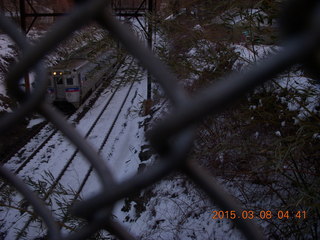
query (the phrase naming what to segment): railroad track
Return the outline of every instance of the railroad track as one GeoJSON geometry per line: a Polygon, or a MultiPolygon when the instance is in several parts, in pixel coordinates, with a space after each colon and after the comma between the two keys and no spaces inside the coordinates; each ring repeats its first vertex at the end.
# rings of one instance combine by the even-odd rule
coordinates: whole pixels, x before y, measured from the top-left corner
{"type": "MultiPolygon", "coordinates": [[[[37,129],[37,132],[33,132],[32,136],[28,137],[28,141],[31,141],[34,136],[39,132],[44,131],[44,136],[40,136],[40,138],[43,138],[42,142],[39,142],[35,148],[28,149],[27,152],[31,152],[29,155],[25,153],[27,148],[22,148],[14,154],[20,158],[22,155],[24,159],[19,166],[15,166],[15,170],[13,170],[13,174],[19,174],[22,169],[38,154],[40,150],[44,148],[49,141],[57,134],[58,130],[53,128],[50,124],[47,123],[40,126],[42,127],[37,129]]],[[[78,123],[95,101],[96,101],[103,89],[102,90],[101,85],[96,91],[95,96],[92,98],[87,99],[87,100],[80,109],[81,113],[76,113],[67,117],[68,120],[75,123],[78,123]]],[[[106,81],[112,79],[118,71],[122,64],[125,60],[125,57],[121,61],[110,70],[111,74],[106,77],[106,81]]],[[[0,192],[6,184],[5,182],[0,185],[0,192]]],[[[12,159],[15,156],[11,156],[12,159]]],[[[7,159],[7,161],[11,159],[7,159]]]]}
{"type": "MultiPolygon", "coordinates": [[[[29,158],[28,156],[24,156],[23,152],[25,151],[25,147],[39,132],[44,131],[48,132],[54,129],[49,125],[47,121],[43,121],[43,122],[34,127],[24,135],[16,145],[1,159],[1,163],[0,164],[4,164],[16,156],[22,156],[25,158],[29,158]],[[49,128],[46,131],[45,128],[49,128]]],[[[112,79],[122,64],[125,58],[124,56],[123,58],[117,61],[107,72],[109,72],[108,76],[104,76],[105,79],[112,79]]],[[[75,110],[71,111],[69,106],[66,113],[65,110],[61,110],[68,115],[68,119],[72,117],[75,110]]],[[[23,167],[22,168],[18,167],[20,169],[15,171],[14,173],[18,173],[23,167]]],[[[100,85],[95,92],[99,91],[100,88],[101,90],[101,83],[100,85]]],[[[85,113],[86,107],[82,107],[84,113],[82,115],[85,113]]],[[[81,117],[74,121],[80,121],[81,117]]],[[[2,188],[2,185],[0,185],[0,192],[2,188]]],[[[30,152],[33,152],[33,149],[30,149],[30,152]]],[[[88,98],[92,100],[92,97],[88,98]]]]}
{"type": "MultiPolygon", "coordinates": [[[[134,84],[134,81],[130,84],[130,86],[126,94],[124,99],[121,104],[121,106],[118,111],[109,129],[106,133],[104,138],[98,150],[99,154],[104,149],[112,131],[113,131],[115,125],[118,120],[120,115],[132,89],[134,84]]],[[[92,166],[90,166],[90,167],[86,173],[85,176],[76,192],[76,193],[70,205],[72,205],[79,197],[81,192],[89,177],[93,170],[92,166]]],[[[138,71],[137,74],[134,76],[134,80],[135,80],[138,74],[138,71]]]]}
{"type": "MultiPolygon", "coordinates": [[[[119,109],[116,114],[109,129],[105,132],[105,136],[99,147],[98,151],[99,155],[107,145],[109,139],[112,132],[113,131],[116,124],[119,119],[120,114],[123,112],[124,106],[128,101],[129,96],[132,92],[136,77],[137,77],[138,73],[134,76],[134,78],[133,82],[130,85],[127,91],[119,109]]],[[[70,201],[68,205],[71,206],[79,199],[80,195],[93,172],[93,167],[91,166],[90,165],[85,173],[84,177],[81,182],[78,186],[77,190],[76,190],[74,195],[70,201]]],[[[68,216],[66,214],[61,221],[63,223],[67,222],[67,220],[68,216]]],[[[65,223],[63,227],[66,227],[65,223]]]]}
{"type": "MultiPolygon", "coordinates": [[[[42,194],[42,200],[48,200],[50,196],[61,180],[66,174],[69,170],[70,166],[74,160],[81,160],[78,153],[78,149],[75,149],[72,154],[68,159],[61,170],[45,193],[42,194]]],[[[118,109],[112,122],[101,143],[100,142],[99,151],[100,151],[104,148],[111,133],[130,94],[134,85],[135,81],[132,81],[130,85],[126,90],[125,94],[119,94],[125,96],[122,100],[120,108],[118,109]]],[[[120,82],[116,87],[114,91],[107,101],[106,101],[99,114],[85,135],[86,138],[90,138],[90,136],[95,130],[100,119],[105,115],[109,105],[110,105],[110,102],[115,101],[119,102],[119,99],[114,99],[117,94],[120,90],[120,86],[124,83],[120,82]]],[[[90,175],[93,169],[89,166],[84,178],[81,183],[76,192],[76,194],[72,202],[74,202],[78,197],[82,189],[90,175]]],[[[30,224],[34,219],[32,217],[26,220],[24,225],[21,230],[17,238],[19,239],[22,235],[27,229],[30,224]]],[[[27,163],[25,163],[24,166],[21,166],[15,171],[20,172],[27,163]]],[[[56,132],[50,134],[50,138],[47,142],[54,136],[56,132]]],[[[133,64],[133,59],[128,68],[130,69],[133,64]]],[[[41,144],[42,149],[46,144],[41,144]]],[[[136,78],[139,72],[137,72],[134,78],[136,78]]],[[[36,156],[36,152],[31,155],[36,156]]],[[[128,73],[130,71],[127,69],[128,73]]]]}
{"type": "Polygon", "coordinates": [[[35,126],[25,134],[23,136],[18,143],[9,150],[1,160],[1,164],[5,164],[7,162],[16,155],[19,151],[21,149],[38,133],[46,127],[48,123],[47,121],[42,121],[44,122],[40,123],[36,126],[35,126]]]}

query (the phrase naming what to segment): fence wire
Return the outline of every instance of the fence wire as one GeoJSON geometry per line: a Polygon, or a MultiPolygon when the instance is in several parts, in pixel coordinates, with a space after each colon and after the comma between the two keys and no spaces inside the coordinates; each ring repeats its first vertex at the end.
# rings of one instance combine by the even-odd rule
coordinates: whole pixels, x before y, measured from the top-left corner
{"type": "MultiPolygon", "coordinates": [[[[35,211],[43,220],[47,226],[49,239],[85,239],[91,236],[99,230],[106,230],[120,239],[136,239],[129,232],[112,218],[112,209],[116,202],[155,183],[175,171],[181,171],[193,180],[199,187],[205,191],[212,201],[225,211],[235,211],[237,215],[241,215],[241,208],[209,174],[195,163],[187,159],[192,143],[196,124],[209,114],[215,114],[223,110],[225,106],[263,82],[267,81],[294,64],[304,62],[314,51],[319,49],[320,32],[319,23],[320,11],[317,7],[311,25],[303,34],[292,39],[276,54],[250,68],[243,74],[235,74],[197,94],[192,99],[188,98],[184,90],[179,87],[177,79],[163,63],[154,56],[150,50],[140,44],[125,26],[119,23],[113,16],[110,5],[110,1],[100,0],[91,0],[78,3],[72,12],[55,24],[36,46],[29,44],[25,37],[18,28],[0,13],[0,28],[21,48],[21,54],[16,64],[10,68],[6,80],[7,87],[10,95],[20,101],[20,106],[11,113],[7,113],[0,118],[0,134],[13,127],[27,115],[33,112],[37,112],[41,114],[57,128],[79,149],[96,171],[103,186],[103,190],[96,195],[74,205],[71,210],[73,215],[87,220],[86,226],[67,236],[62,234],[50,211],[40,199],[17,177],[4,167],[0,167],[0,175],[18,190],[33,207],[35,211]],[[74,31],[92,21],[96,21],[126,47],[130,54],[137,58],[140,62],[160,84],[175,107],[174,112],[148,132],[147,137],[161,158],[149,170],[121,183],[117,183],[111,173],[110,169],[105,165],[100,157],[70,124],[49,104],[44,101],[48,82],[45,66],[42,62],[43,57],[54,49],[74,31]],[[36,82],[35,89],[28,95],[19,89],[19,80],[29,71],[34,71],[36,75],[36,82]]],[[[237,219],[233,220],[236,225],[248,239],[264,239],[258,227],[251,220],[237,219]]]]}

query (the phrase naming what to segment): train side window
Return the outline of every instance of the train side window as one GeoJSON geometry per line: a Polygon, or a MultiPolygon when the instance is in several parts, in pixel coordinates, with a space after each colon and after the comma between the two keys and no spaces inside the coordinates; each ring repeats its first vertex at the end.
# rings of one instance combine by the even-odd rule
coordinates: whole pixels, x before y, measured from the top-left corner
{"type": "Polygon", "coordinates": [[[61,77],[54,77],[54,81],[55,79],[56,84],[61,85],[63,84],[63,78],[61,77]]]}
{"type": "Polygon", "coordinates": [[[73,85],[74,83],[73,82],[73,78],[67,78],[66,82],[68,86],[69,85],[73,85]]]}

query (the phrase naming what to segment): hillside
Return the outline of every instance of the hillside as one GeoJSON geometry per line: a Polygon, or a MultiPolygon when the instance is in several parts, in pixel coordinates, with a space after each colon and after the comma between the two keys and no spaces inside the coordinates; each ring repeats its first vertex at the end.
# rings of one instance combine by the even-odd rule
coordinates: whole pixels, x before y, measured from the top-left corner
{"type": "MultiPolygon", "coordinates": [[[[297,65],[239,99],[235,105],[229,106],[219,115],[208,117],[200,124],[194,149],[191,158],[207,170],[225,186],[243,205],[245,209],[258,213],[262,211],[271,211],[274,216],[258,221],[268,239],[317,239],[319,235],[319,201],[320,194],[318,186],[320,178],[319,170],[319,94],[320,90],[317,78],[312,76],[303,66],[297,65]],[[279,218],[276,214],[289,212],[290,216],[279,218]],[[301,210],[308,212],[308,217],[300,217],[301,210]]],[[[282,34],[277,21],[280,13],[282,1],[214,1],[210,2],[194,1],[177,1],[177,5],[171,5],[164,20],[159,19],[159,43],[156,48],[159,56],[172,68],[191,95],[196,94],[199,90],[221,81],[232,72],[242,72],[248,66],[281,50],[282,34]]],[[[198,215],[185,223],[184,215],[178,218],[183,224],[179,226],[179,234],[188,233],[196,239],[204,239],[219,238],[219,231],[215,232],[200,230],[202,225],[197,225],[197,219],[201,219],[210,211],[206,202],[198,203],[204,200],[200,193],[189,193],[192,184],[185,188],[188,193],[180,193],[176,203],[186,198],[197,203],[197,210],[174,210],[198,215]],[[197,226],[193,228],[189,225],[191,220],[197,226]]],[[[166,181],[176,183],[173,177],[166,181]]]]}
{"type": "MultiPolygon", "coordinates": [[[[223,106],[223,110],[218,114],[206,117],[198,124],[195,141],[188,160],[196,163],[211,175],[211,180],[219,183],[236,199],[242,204],[244,217],[259,216],[254,219],[267,239],[320,239],[320,194],[319,187],[320,128],[319,79],[302,63],[291,67],[274,78],[237,99],[233,105],[223,106]]],[[[233,0],[227,1],[175,0],[161,2],[161,9],[151,18],[155,27],[154,53],[177,75],[180,83],[191,97],[209,86],[225,81],[230,74],[241,74],[254,64],[282,50],[286,29],[281,28],[278,22],[284,0],[233,0]]],[[[243,239],[241,232],[237,230],[234,224],[204,192],[182,173],[176,173],[168,176],[161,181],[142,191],[125,198],[116,205],[113,217],[139,239],[200,239],[243,239]]],[[[150,128],[169,114],[172,108],[157,83],[153,83],[153,106],[146,116],[141,117],[141,105],[145,104],[141,82],[137,81],[135,93],[130,94],[132,106],[126,110],[125,121],[116,128],[121,130],[112,137],[112,148],[105,148],[106,159],[111,162],[115,173],[119,178],[124,176],[122,170],[130,173],[146,171],[157,159],[149,143],[144,142],[142,131],[150,128]],[[124,129],[130,129],[131,124],[136,124],[131,128],[130,143],[124,129]],[[126,153],[121,146],[130,149],[126,153]],[[125,158],[127,162],[120,162],[125,158]]],[[[49,66],[68,56],[72,50],[78,49],[104,36],[94,25],[77,32],[46,59],[49,66]]],[[[73,198],[76,190],[70,187],[81,183],[72,180],[70,176],[66,176],[61,188],[52,197],[56,202],[55,211],[63,217],[63,230],[69,232],[83,223],[69,215],[65,208],[67,200],[73,198]]],[[[17,50],[2,33],[0,40],[1,70],[4,74],[7,68],[17,55],[17,50]]],[[[50,144],[49,150],[42,149],[46,164],[54,166],[50,159],[55,161],[54,155],[67,154],[70,148],[59,135],[60,150],[54,151],[55,142],[50,144]]],[[[41,170],[30,167],[30,172],[38,171],[37,180],[31,181],[31,186],[38,191],[49,188],[50,172],[43,178],[41,170]],[[41,186],[40,180],[46,183],[41,186]]],[[[16,104],[7,98],[4,86],[0,92],[0,101],[3,100],[1,111],[10,111],[16,104]]],[[[137,76],[146,81],[146,75],[138,75],[139,66],[130,71],[125,68],[119,72],[119,79],[125,74],[137,76]]],[[[104,137],[100,134],[107,122],[103,122],[90,139],[92,143],[104,137]]],[[[85,176],[78,173],[80,166],[74,163],[74,179],[85,176]]],[[[34,222],[40,236],[45,234],[40,222],[34,222]]],[[[94,239],[111,239],[110,235],[103,232],[94,239]]],[[[34,37],[34,41],[41,35],[40,31],[32,31],[29,36],[34,37]]],[[[140,1],[123,1],[122,5],[128,7],[140,1]]],[[[95,186],[95,179],[91,179],[90,187],[95,186]]],[[[87,114],[87,118],[93,121],[93,114],[87,114]]],[[[102,106],[98,100],[96,109],[102,106]]],[[[88,186],[86,194],[92,193],[88,186]]],[[[51,169],[58,174],[58,169],[51,169]]],[[[101,103],[107,99],[101,98],[101,103]]],[[[121,101],[115,101],[116,106],[121,101]]]]}

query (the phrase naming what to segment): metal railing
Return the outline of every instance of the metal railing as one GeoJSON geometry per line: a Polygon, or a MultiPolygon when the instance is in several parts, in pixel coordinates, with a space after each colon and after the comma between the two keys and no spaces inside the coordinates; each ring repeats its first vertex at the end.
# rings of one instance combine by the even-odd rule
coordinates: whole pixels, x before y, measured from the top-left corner
{"type": "MultiPolygon", "coordinates": [[[[241,216],[241,208],[204,169],[200,168],[197,164],[187,159],[188,153],[192,145],[194,132],[196,123],[209,114],[215,114],[223,110],[226,105],[234,101],[240,96],[251,90],[256,86],[263,83],[294,64],[305,61],[318,47],[320,38],[320,13],[318,7],[312,24],[306,32],[288,42],[278,53],[249,68],[245,73],[231,75],[218,83],[195,95],[192,99],[188,98],[184,90],[179,87],[176,78],[164,64],[153,55],[151,51],[141,45],[128,30],[113,17],[108,1],[102,0],[92,0],[79,3],[73,11],[57,23],[53,27],[36,46],[29,44],[24,36],[13,23],[0,14],[0,27],[21,49],[20,57],[16,64],[10,69],[6,79],[9,94],[22,104],[11,113],[1,116],[0,123],[0,134],[4,133],[8,129],[12,128],[29,113],[36,112],[41,114],[58,128],[83,154],[99,176],[104,189],[100,193],[74,205],[71,210],[74,216],[83,218],[88,221],[87,226],[67,236],[62,236],[57,224],[43,202],[17,177],[4,167],[0,167],[0,174],[21,193],[47,225],[49,239],[85,239],[98,231],[103,229],[108,231],[120,239],[134,239],[134,237],[112,218],[112,208],[116,202],[160,180],[174,171],[181,171],[189,177],[223,210],[234,211],[241,216]],[[144,172],[118,184],[113,177],[110,170],[103,162],[98,155],[71,125],[64,120],[63,116],[44,101],[48,81],[45,67],[42,61],[43,57],[74,32],[92,20],[96,21],[126,47],[130,54],[137,58],[140,62],[161,85],[176,109],[165,119],[147,133],[147,137],[160,156],[160,160],[144,172]],[[36,83],[34,91],[29,95],[25,94],[19,87],[19,80],[29,71],[36,71],[36,83]]],[[[233,220],[237,226],[248,239],[264,239],[257,227],[251,220],[237,219],[233,220]]]]}

